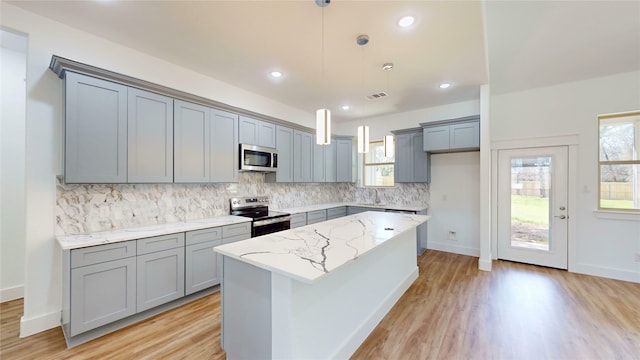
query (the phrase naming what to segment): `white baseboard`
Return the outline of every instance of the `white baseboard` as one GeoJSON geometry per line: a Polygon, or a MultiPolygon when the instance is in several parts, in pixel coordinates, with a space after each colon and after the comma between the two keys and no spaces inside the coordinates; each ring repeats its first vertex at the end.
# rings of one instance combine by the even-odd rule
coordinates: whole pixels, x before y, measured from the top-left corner
{"type": "Polygon", "coordinates": [[[492,269],[492,260],[491,258],[487,259],[483,259],[481,257],[478,261],[478,266],[479,270],[486,271],[491,271],[492,269]]]}
{"type": "Polygon", "coordinates": [[[25,286],[22,285],[13,287],[10,288],[0,289],[0,303],[9,301],[19,299],[24,297],[24,287],[25,286]]]}
{"type": "Polygon", "coordinates": [[[477,248],[463,246],[447,243],[428,241],[427,244],[429,249],[448,252],[453,253],[470,256],[479,257],[480,255],[480,250],[477,248]]]}
{"type": "Polygon", "coordinates": [[[391,309],[418,277],[418,269],[417,267],[407,275],[407,276],[383,301],[369,319],[354,331],[330,358],[335,359],[348,359],[359,347],[391,309]]]}
{"type": "Polygon", "coordinates": [[[595,276],[637,283],[640,283],[640,272],[629,271],[606,267],[592,265],[588,264],[579,263],[569,267],[569,271],[582,274],[595,276]]]}
{"type": "Polygon", "coordinates": [[[20,322],[20,336],[21,338],[25,337],[60,326],[61,322],[61,315],[60,310],[52,313],[44,314],[40,316],[30,318],[26,318],[22,315],[20,322]]]}

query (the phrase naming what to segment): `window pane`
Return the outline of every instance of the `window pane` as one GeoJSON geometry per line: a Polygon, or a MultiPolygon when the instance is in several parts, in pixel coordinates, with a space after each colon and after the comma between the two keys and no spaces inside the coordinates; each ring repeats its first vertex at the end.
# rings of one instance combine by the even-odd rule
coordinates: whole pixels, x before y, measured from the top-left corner
{"type": "Polygon", "coordinates": [[[384,157],[384,143],[379,141],[374,142],[370,142],[370,151],[366,154],[364,158],[366,164],[379,163],[383,163],[394,162],[394,156],[388,157],[384,157]]]}
{"type": "Polygon", "coordinates": [[[365,166],[364,173],[364,186],[394,186],[394,169],[393,165],[371,165],[369,166],[365,166]]]}
{"type": "Polygon", "coordinates": [[[640,140],[638,138],[640,123],[640,116],[623,116],[621,117],[600,119],[600,161],[617,161],[634,160],[638,159],[637,153],[640,140]]]}
{"type": "Polygon", "coordinates": [[[640,209],[640,165],[600,165],[600,172],[601,179],[600,188],[600,208],[621,209],[640,209]]]}

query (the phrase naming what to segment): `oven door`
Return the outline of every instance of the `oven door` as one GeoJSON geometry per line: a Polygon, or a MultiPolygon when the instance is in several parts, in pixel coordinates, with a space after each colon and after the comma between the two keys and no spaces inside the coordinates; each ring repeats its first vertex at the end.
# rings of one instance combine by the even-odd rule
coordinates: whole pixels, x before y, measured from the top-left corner
{"type": "Polygon", "coordinates": [[[257,221],[253,222],[252,233],[252,237],[255,237],[272,233],[276,232],[290,229],[290,223],[291,217],[287,215],[286,217],[282,217],[257,221]]]}
{"type": "Polygon", "coordinates": [[[276,171],[277,167],[277,150],[273,148],[269,148],[245,144],[240,144],[240,170],[254,171],[271,172],[276,171]]]}

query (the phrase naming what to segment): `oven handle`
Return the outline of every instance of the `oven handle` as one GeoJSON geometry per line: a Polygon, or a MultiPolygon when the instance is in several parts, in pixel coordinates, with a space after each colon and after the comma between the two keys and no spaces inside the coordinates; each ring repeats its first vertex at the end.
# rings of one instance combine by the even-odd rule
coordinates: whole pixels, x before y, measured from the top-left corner
{"type": "Polygon", "coordinates": [[[285,217],[280,217],[271,219],[267,219],[253,222],[253,227],[261,226],[290,221],[291,220],[291,216],[283,216],[285,217]]]}

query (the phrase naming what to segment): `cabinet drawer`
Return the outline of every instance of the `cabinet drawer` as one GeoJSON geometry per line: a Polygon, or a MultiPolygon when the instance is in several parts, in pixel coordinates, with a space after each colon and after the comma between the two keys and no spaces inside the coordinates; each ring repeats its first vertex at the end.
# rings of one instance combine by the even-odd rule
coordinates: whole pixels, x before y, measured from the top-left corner
{"type": "Polygon", "coordinates": [[[172,234],[147,238],[137,240],[137,254],[140,255],[165,250],[181,247],[183,247],[185,242],[185,238],[184,233],[178,233],[172,234]]]}
{"type": "Polygon", "coordinates": [[[227,238],[236,236],[241,235],[248,235],[247,238],[250,237],[251,231],[251,225],[250,221],[249,222],[231,225],[226,225],[222,227],[222,237],[227,238]]]}
{"type": "Polygon", "coordinates": [[[295,214],[291,215],[290,228],[295,228],[299,227],[304,226],[307,224],[307,214],[305,213],[297,213],[299,214],[295,214]]]}
{"type": "Polygon", "coordinates": [[[327,213],[326,210],[317,210],[319,211],[315,211],[309,212],[307,214],[307,225],[323,221],[326,221],[327,217],[327,213]]]}
{"type": "Polygon", "coordinates": [[[218,240],[222,238],[222,227],[214,227],[216,228],[211,228],[193,231],[186,232],[186,245],[191,245],[200,243],[208,241],[218,240]]]}
{"type": "Polygon", "coordinates": [[[115,260],[136,256],[136,240],[127,241],[104,245],[101,245],[71,250],[71,268],[76,268],[105,262],[115,260]]]}
{"type": "Polygon", "coordinates": [[[346,208],[347,207],[343,206],[342,207],[332,208],[326,210],[327,214],[327,220],[334,219],[340,217],[346,216],[347,212],[346,208]]]}

